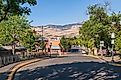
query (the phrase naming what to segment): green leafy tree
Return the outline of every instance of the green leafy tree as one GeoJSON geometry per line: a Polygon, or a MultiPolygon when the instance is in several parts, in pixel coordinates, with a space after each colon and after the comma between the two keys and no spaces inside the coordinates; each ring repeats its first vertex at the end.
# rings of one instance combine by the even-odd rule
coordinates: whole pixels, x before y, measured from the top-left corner
{"type": "Polygon", "coordinates": [[[114,32],[116,36],[115,43],[115,49],[121,52],[121,25],[120,23],[121,19],[121,15],[120,11],[119,13],[112,12],[109,16],[107,13],[107,5],[105,6],[104,4],[104,6],[97,4],[96,5],[92,5],[88,7],[88,10],[89,20],[85,21],[81,28],[80,29],[80,33],[81,45],[83,45],[89,48],[90,47],[94,47],[94,46],[98,48],[99,48],[100,41],[102,41],[102,39],[105,43],[106,48],[110,47],[110,49],[112,45],[111,44],[111,33],[114,32]],[[115,24],[111,24],[114,22],[115,22],[115,24]]]}
{"type": "Polygon", "coordinates": [[[80,38],[74,37],[67,38],[63,36],[61,39],[61,44],[63,47],[63,48],[67,50],[71,49],[72,44],[73,45],[78,45],[76,46],[81,45],[81,43],[82,43],[80,38]]]}
{"type": "Polygon", "coordinates": [[[30,30],[30,23],[29,22],[25,17],[21,16],[12,16],[7,19],[9,20],[3,21],[0,23],[0,44],[5,45],[11,45],[14,43],[12,42],[19,41],[20,43],[20,44],[24,46],[30,50],[31,50],[34,45],[35,39],[34,33],[33,35],[31,28],[30,30]]]}
{"type": "Polygon", "coordinates": [[[65,38],[67,37],[63,36],[60,41],[61,43],[61,44],[65,50],[69,50],[71,47],[71,41],[73,41],[69,39],[71,38],[65,38]]]}
{"type": "Polygon", "coordinates": [[[95,5],[89,6],[88,9],[89,20],[85,21],[83,25],[82,24],[82,28],[80,28],[80,34],[82,38],[83,45],[87,47],[94,47],[94,46],[98,48],[99,48],[100,41],[102,41],[102,39],[105,43],[105,45],[107,48],[110,43],[109,40],[110,42],[109,32],[108,32],[110,20],[108,19],[110,19],[106,12],[106,10],[105,6],[104,6],[97,4],[95,5]]]}
{"type": "Polygon", "coordinates": [[[119,31],[116,36],[115,45],[115,49],[121,53],[121,31],[119,31]]]}
{"type": "Polygon", "coordinates": [[[30,51],[34,48],[36,38],[33,34],[32,30],[28,29],[26,30],[24,35],[21,35],[20,43],[24,46],[30,51]]]}
{"type": "Polygon", "coordinates": [[[27,6],[23,5],[25,4],[29,4],[27,5],[33,6],[37,4],[37,1],[35,0],[0,0],[0,22],[5,19],[7,19],[5,18],[9,16],[13,15],[11,16],[16,15],[25,15],[23,14],[28,15],[29,15],[31,11],[31,9],[27,6]]]}

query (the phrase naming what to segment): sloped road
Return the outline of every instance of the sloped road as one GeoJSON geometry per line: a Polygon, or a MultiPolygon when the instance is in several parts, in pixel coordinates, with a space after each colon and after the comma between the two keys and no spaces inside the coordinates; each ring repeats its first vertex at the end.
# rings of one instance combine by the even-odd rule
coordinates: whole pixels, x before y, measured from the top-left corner
{"type": "Polygon", "coordinates": [[[80,54],[68,54],[68,56],[66,57],[57,58],[53,58],[45,60],[39,62],[33,63],[20,69],[16,74],[14,80],[121,80],[121,67],[117,67],[107,64],[101,60],[85,56],[83,56],[80,54]]]}

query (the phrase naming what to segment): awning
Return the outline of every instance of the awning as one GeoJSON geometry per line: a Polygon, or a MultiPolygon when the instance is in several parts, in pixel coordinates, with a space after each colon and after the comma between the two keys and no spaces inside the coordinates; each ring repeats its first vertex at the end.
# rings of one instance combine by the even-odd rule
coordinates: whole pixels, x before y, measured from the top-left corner
{"type": "Polygon", "coordinates": [[[51,49],[57,49],[57,50],[61,49],[60,46],[51,46],[51,49]]]}

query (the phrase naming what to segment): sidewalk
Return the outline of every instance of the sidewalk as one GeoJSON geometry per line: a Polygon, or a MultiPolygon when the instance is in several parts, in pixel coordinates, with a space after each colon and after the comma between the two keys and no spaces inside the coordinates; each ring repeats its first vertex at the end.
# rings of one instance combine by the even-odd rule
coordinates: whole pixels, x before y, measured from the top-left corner
{"type": "MultiPolygon", "coordinates": [[[[116,63],[120,63],[121,65],[121,60],[119,56],[114,56],[114,62],[116,63]]],[[[105,57],[103,56],[102,58],[100,57],[102,59],[108,62],[111,62],[112,61],[112,57],[105,57]]]]}
{"type": "Polygon", "coordinates": [[[90,57],[96,58],[102,60],[106,62],[110,65],[117,66],[117,67],[121,67],[121,61],[120,57],[116,56],[114,56],[114,62],[112,62],[112,57],[106,57],[102,56],[104,57],[92,55],[87,55],[90,57]]]}

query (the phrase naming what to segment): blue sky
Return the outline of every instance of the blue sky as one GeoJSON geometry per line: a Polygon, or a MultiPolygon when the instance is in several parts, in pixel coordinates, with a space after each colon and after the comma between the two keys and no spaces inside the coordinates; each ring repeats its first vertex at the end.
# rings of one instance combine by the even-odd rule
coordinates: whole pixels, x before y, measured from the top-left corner
{"type": "Polygon", "coordinates": [[[121,11],[121,7],[120,9],[121,4],[121,0],[37,0],[38,4],[36,6],[32,7],[31,8],[32,12],[28,18],[31,22],[32,19],[34,21],[30,24],[36,26],[40,25],[55,24],[63,24],[61,25],[71,23],[81,22],[88,19],[88,16],[86,15],[87,7],[90,5],[98,3],[104,4],[104,2],[108,1],[110,3],[111,9],[111,10],[116,12],[121,11]]]}

